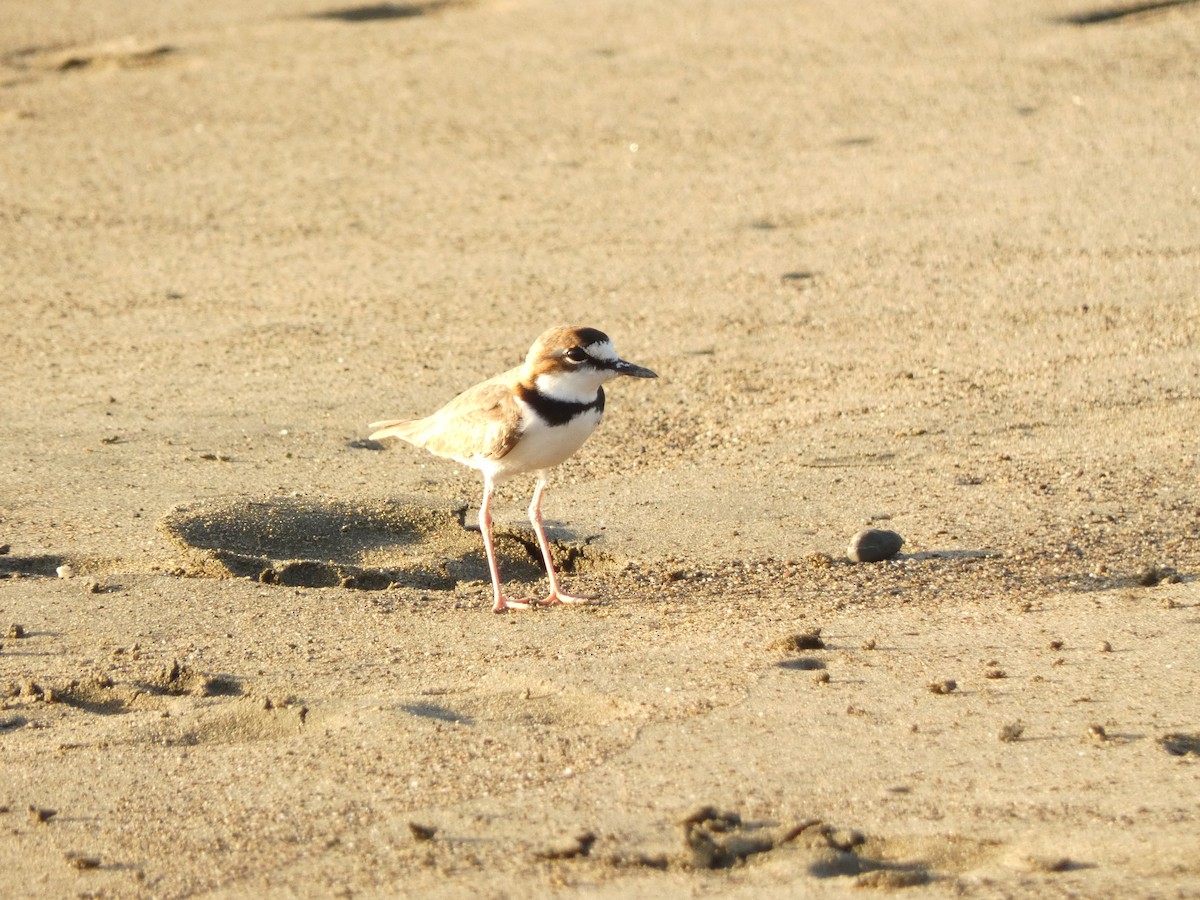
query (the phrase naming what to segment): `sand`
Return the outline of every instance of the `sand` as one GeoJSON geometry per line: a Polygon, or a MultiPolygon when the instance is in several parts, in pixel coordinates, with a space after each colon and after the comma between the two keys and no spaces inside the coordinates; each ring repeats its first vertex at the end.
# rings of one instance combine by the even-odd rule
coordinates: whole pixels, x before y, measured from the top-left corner
{"type": "MultiPolygon", "coordinates": [[[[308,0],[201,4],[49,0],[0,10],[0,546],[0,894],[12,896],[838,896],[870,890],[925,896],[1200,896],[1200,561],[1196,426],[1200,404],[1200,9],[1192,3],[1093,8],[1085,2],[899,3],[438,2],[344,7],[308,0]],[[599,595],[590,605],[493,616],[475,515],[477,475],[409,448],[367,442],[369,421],[427,413],[466,386],[515,364],[542,329],[565,321],[597,327],[659,379],[612,384],[603,427],[554,477],[545,508],[569,589],[599,595]],[[902,553],[882,563],[849,563],[846,542],[864,526],[902,534],[902,553]]],[[[519,592],[542,590],[525,515],[531,481],[506,484],[496,511],[505,567],[519,592]]]]}

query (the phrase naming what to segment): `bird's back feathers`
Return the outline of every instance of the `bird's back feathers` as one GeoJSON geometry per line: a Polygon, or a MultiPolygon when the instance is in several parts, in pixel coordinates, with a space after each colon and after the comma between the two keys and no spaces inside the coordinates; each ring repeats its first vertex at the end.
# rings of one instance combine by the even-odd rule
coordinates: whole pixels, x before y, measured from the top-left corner
{"type": "Polygon", "coordinates": [[[394,420],[372,423],[372,440],[388,437],[396,437],[440,456],[464,462],[501,459],[512,449],[520,435],[521,410],[514,397],[513,386],[521,370],[515,369],[469,388],[428,417],[411,420],[394,420]]]}

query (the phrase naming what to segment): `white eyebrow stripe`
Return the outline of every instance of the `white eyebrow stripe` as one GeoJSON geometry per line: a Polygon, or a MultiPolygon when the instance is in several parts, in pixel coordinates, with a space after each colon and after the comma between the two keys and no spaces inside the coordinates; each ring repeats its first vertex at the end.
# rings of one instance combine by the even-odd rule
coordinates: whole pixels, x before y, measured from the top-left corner
{"type": "Polygon", "coordinates": [[[597,359],[613,362],[618,360],[619,358],[611,341],[608,340],[588,345],[586,349],[589,355],[597,359]]]}

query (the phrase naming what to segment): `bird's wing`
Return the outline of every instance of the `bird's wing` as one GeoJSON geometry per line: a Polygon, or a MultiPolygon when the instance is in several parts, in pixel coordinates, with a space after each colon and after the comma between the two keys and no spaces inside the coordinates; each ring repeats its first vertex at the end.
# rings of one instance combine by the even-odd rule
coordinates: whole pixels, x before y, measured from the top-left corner
{"type": "Polygon", "coordinates": [[[479,384],[463,392],[433,414],[422,419],[373,423],[372,439],[394,436],[426,449],[438,456],[463,460],[475,458],[500,459],[511,450],[519,436],[521,410],[514,397],[512,385],[515,370],[479,384]]]}

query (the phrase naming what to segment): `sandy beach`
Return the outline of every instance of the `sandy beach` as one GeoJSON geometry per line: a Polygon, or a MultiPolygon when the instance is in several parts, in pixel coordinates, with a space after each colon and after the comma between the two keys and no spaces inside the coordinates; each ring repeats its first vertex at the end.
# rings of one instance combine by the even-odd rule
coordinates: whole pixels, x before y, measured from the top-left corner
{"type": "MultiPolygon", "coordinates": [[[[488,0],[345,5],[309,0],[184,3],[49,0],[0,8],[0,896],[19,897],[838,897],[873,892],[935,897],[1200,897],[1200,468],[1200,5],[1019,1],[1006,4],[488,0]],[[468,386],[517,364],[546,327],[592,325],[659,378],[611,383],[603,425],[554,475],[544,509],[568,590],[597,595],[590,604],[493,615],[477,515],[479,475],[410,447],[368,441],[368,422],[427,414],[468,386]],[[902,552],[884,562],[851,563],[846,544],[864,527],[901,534],[902,552]]],[[[526,513],[532,477],[504,484],[495,511],[502,566],[518,593],[545,589],[526,513]]]]}

